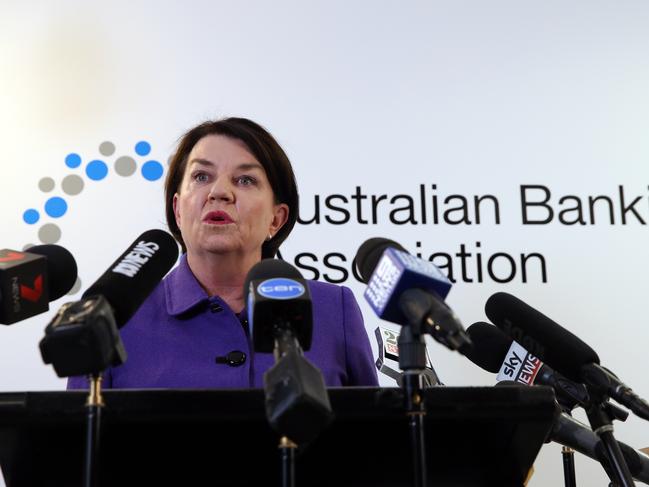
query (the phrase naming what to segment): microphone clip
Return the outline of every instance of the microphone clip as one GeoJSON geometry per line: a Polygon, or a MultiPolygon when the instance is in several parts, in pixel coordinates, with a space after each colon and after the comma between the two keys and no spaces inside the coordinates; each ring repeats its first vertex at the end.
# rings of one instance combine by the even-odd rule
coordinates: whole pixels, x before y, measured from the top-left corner
{"type": "Polygon", "coordinates": [[[456,350],[462,354],[466,353],[473,344],[457,316],[433,291],[426,291],[417,288],[404,291],[399,298],[399,305],[401,310],[406,317],[414,334],[428,333],[437,341],[451,350],[456,350]]]}
{"type": "Polygon", "coordinates": [[[99,374],[109,367],[122,364],[126,359],[126,352],[119,333],[112,308],[106,299],[100,294],[75,302],[67,303],[61,307],[45,330],[45,335],[39,345],[44,363],[52,364],[58,377],[99,374]]]}

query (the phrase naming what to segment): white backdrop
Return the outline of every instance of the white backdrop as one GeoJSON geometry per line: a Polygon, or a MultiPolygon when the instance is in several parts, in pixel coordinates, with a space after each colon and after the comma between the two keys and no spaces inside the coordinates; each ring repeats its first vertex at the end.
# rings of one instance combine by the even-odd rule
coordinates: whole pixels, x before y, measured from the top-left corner
{"type": "MultiPolygon", "coordinates": [[[[483,303],[494,291],[506,291],[519,296],[572,331],[599,352],[602,362],[646,397],[649,391],[641,361],[649,335],[646,314],[649,206],[649,4],[641,1],[604,2],[438,1],[401,2],[377,1],[117,2],[105,6],[74,1],[47,2],[0,0],[0,176],[2,247],[18,249],[56,236],[78,259],[81,290],[90,285],[138,234],[151,227],[164,228],[162,178],[144,178],[141,167],[165,167],[177,139],[186,129],[210,117],[245,116],[262,123],[279,139],[295,166],[305,219],[314,216],[314,197],[346,196],[350,222],[338,226],[323,218],[342,219],[343,213],[321,207],[322,223],[298,225],[281,251],[289,262],[305,251],[300,261],[337,280],[342,273],[323,264],[325,255],[339,252],[330,262],[348,269],[359,244],[372,235],[392,238],[426,258],[437,251],[455,255],[463,243],[473,256],[463,280],[458,257],[453,257],[455,284],[447,300],[467,326],[484,318],[483,303]],[[440,213],[458,206],[458,196],[493,195],[499,200],[499,224],[486,203],[478,225],[470,205],[470,223],[433,223],[429,205],[428,222],[391,223],[389,211],[404,207],[405,198],[380,203],[376,222],[358,223],[354,195],[360,186],[363,218],[370,217],[370,195],[409,195],[418,203],[420,184],[437,197],[440,213]],[[545,259],[546,283],[533,264],[524,283],[519,267],[511,282],[497,283],[484,270],[489,257],[502,251],[513,257],[538,252],[545,259]],[[544,225],[523,225],[520,185],[545,185],[550,191],[555,220],[544,225]],[[561,224],[558,212],[575,208],[576,200],[566,195],[578,196],[584,205],[584,224],[561,224]],[[614,223],[604,207],[596,206],[595,225],[590,222],[587,197],[609,196],[614,204],[614,223]],[[93,159],[105,162],[107,176],[93,181],[86,168],[93,159]],[[44,205],[51,197],[61,197],[68,207],[62,216],[44,205]],[[618,187],[623,188],[626,207],[640,197],[622,221],[618,187]],[[482,253],[483,282],[477,282],[475,251],[482,253]],[[23,218],[27,209],[38,211],[39,221],[29,224],[23,218]],[[68,154],[80,155],[79,167],[65,165],[68,154]],[[149,152],[136,145],[143,140],[151,146],[149,152]]],[[[0,391],[63,389],[65,383],[42,363],[37,346],[52,312],[0,330],[0,391]]],[[[446,385],[492,385],[496,378],[433,342],[428,349],[436,369],[446,385]]],[[[547,445],[537,459],[532,487],[563,483],[559,446],[547,445]]],[[[632,416],[616,428],[618,438],[638,448],[649,445],[649,425],[632,416]]],[[[597,462],[577,457],[578,483],[605,485],[606,479],[597,462]]],[[[351,278],[347,282],[361,302],[371,340],[376,350],[373,332],[379,323],[362,299],[363,286],[351,278]]],[[[493,271],[501,278],[508,273],[501,256],[493,271]]],[[[528,215],[541,220],[547,215],[538,206],[528,215]]],[[[577,211],[567,211],[563,220],[576,221],[577,211]]],[[[540,199],[539,191],[528,193],[530,201],[540,199]]],[[[408,220],[404,209],[393,217],[408,220]]],[[[457,211],[448,215],[451,220],[461,219],[457,211]]],[[[51,305],[56,310],[70,296],[51,305]]]]}

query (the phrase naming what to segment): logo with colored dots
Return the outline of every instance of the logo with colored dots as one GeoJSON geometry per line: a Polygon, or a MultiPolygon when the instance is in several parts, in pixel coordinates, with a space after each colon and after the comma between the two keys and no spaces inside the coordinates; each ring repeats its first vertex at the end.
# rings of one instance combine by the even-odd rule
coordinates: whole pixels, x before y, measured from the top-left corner
{"type": "MultiPolygon", "coordinates": [[[[114,158],[112,164],[115,173],[122,177],[131,177],[137,173],[138,165],[138,159],[147,159],[140,163],[139,172],[146,181],[156,181],[163,177],[164,167],[158,160],[148,158],[151,152],[151,145],[145,141],[139,141],[134,147],[135,156],[127,155],[122,155],[115,158],[116,148],[114,142],[106,141],[99,145],[99,152],[103,158],[89,160],[84,167],[85,176],[91,181],[100,181],[106,178],[109,172],[108,158],[114,158]]],[[[52,219],[58,219],[64,216],[68,210],[68,197],[56,195],[48,198],[44,203],[41,211],[35,208],[29,208],[23,212],[23,221],[29,225],[34,225],[44,220],[46,216],[52,219]]],[[[85,181],[81,175],[73,173],[65,176],[60,180],[60,190],[70,198],[81,193],[85,187],[85,181]]],[[[53,244],[58,242],[62,235],[61,229],[56,223],[48,222],[41,225],[38,231],[38,239],[45,244],[53,244]]],[[[76,153],[70,153],[64,158],[65,166],[73,171],[81,168],[84,163],[83,157],[76,153]]],[[[43,177],[38,183],[39,190],[44,193],[52,193],[56,187],[56,181],[51,177],[43,177]]],[[[69,294],[74,294],[78,292],[82,283],[78,279],[69,294]]],[[[32,244],[24,245],[23,250],[27,250],[32,244]]]]}

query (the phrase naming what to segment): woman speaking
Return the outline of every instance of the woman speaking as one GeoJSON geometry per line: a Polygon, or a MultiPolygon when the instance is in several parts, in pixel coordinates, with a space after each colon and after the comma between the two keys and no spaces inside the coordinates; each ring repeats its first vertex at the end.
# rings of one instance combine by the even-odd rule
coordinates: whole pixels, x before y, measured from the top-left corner
{"type": "MultiPolygon", "coordinates": [[[[298,214],[298,191],[290,161],[275,139],[261,126],[245,118],[228,118],[203,123],[188,131],[181,139],[170,165],[165,185],[166,216],[169,229],[184,250],[178,266],[165,277],[120,332],[128,357],[124,364],[110,369],[104,374],[103,387],[111,388],[263,388],[263,373],[275,363],[272,353],[254,353],[246,317],[243,288],[248,271],[263,258],[272,258],[294,227],[298,214]]],[[[321,371],[327,386],[378,385],[377,376],[371,349],[358,304],[349,288],[317,281],[308,281],[313,307],[313,329],[312,348],[304,354],[321,371]]],[[[87,388],[86,377],[71,377],[68,382],[68,389],[87,388]]]]}

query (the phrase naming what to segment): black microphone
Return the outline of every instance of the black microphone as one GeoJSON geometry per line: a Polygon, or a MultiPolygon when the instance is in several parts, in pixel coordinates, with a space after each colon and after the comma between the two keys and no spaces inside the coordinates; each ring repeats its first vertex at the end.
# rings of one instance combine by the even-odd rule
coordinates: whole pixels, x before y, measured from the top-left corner
{"type": "Polygon", "coordinates": [[[374,311],[380,318],[402,325],[407,324],[416,327],[415,333],[428,332],[439,342],[451,349],[463,353],[470,347],[471,343],[455,313],[442,300],[449,292],[451,284],[447,277],[432,263],[411,255],[397,242],[383,238],[371,238],[363,243],[358,249],[355,259],[357,269],[363,280],[367,285],[364,296],[374,311]]]}
{"type": "MultiPolygon", "coordinates": [[[[545,385],[550,386],[554,389],[557,401],[564,412],[569,412],[577,406],[588,408],[590,399],[587,389],[584,385],[569,380],[535,357],[493,325],[485,322],[477,322],[470,326],[467,331],[473,341],[474,346],[470,353],[466,355],[473,363],[490,372],[498,374],[497,379],[499,383],[510,382],[514,384],[529,385],[545,385]]],[[[613,418],[624,421],[628,418],[628,412],[616,405],[607,401],[602,406],[613,418]]]]}
{"type": "Polygon", "coordinates": [[[542,359],[571,380],[584,383],[594,392],[611,397],[644,419],[649,419],[649,404],[637,395],[608,370],[599,365],[600,359],[594,350],[577,337],[541,313],[514,296],[503,292],[492,295],[486,302],[485,311],[490,320],[511,338],[521,344],[534,355],[542,359]]]}
{"type": "Polygon", "coordinates": [[[566,410],[571,410],[577,405],[585,406],[589,400],[589,395],[584,385],[571,381],[554,370],[506,335],[496,327],[488,323],[482,322],[477,322],[468,327],[467,332],[475,346],[466,354],[467,358],[480,367],[492,373],[498,374],[497,381],[512,381],[525,385],[547,385],[553,387],[557,396],[557,400],[566,410]]]}
{"type": "MultiPolygon", "coordinates": [[[[608,461],[603,451],[603,445],[599,437],[588,427],[565,413],[561,413],[554,422],[552,429],[549,435],[550,440],[569,447],[585,455],[606,465],[608,461]]],[[[618,441],[621,450],[630,472],[635,479],[649,484],[649,457],[626,444],[618,441]]]]}
{"type": "Polygon", "coordinates": [[[90,298],[101,295],[109,302],[113,310],[117,326],[121,328],[131,317],[162,279],[176,263],[179,253],[177,243],[169,233],[158,229],[152,229],[141,234],[95,283],[84,292],[82,298],[90,298]]]}
{"type": "MultiPolygon", "coordinates": [[[[564,412],[557,410],[553,425],[546,438],[545,443],[552,441],[571,448],[601,463],[610,478],[613,478],[608,458],[603,451],[604,447],[600,438],[588,427],[564,412]]],[[[649,483],[649,457],[643,453],[632,448],[624,443],[617,441],[619,447],[633,477],[645,483],[649,483]]],[[[522,383],[507,380],[498,382],[495,386],[514,387],[525,387],[522,383]]]]}
{"type": "Polygon", "coordinates": [[[254,350],[258,352],[270,353],[274,351],[277,331],[281,329],[286,329],[295,336],[302,350],[309,350],[311,346],[313,321],[312,314],[312,304],[309,290],[306,281],[295,267],[280,259],[264,259],[252,267],[247,276],[244,285],[244,297],[247,307],[249,325],[252,331],[254,350]]]}
{"type": "Polygon", "coordinates": [[[32,246],[27,251],[23,252],[7,249],[0,250],[0,324],[9,325],[48,311],[50,302],[58,299],[72,289],[77,278],[77,264],[71,253],[62,246],[51,244],[32,246]]]}
{"type": "Polygon", "coordinates": [[[178,245],[169,233],[155,229],[142,234],[128,248],[83,295],[81,300],[65,304],[46,328],[44,337],[40,343],[41,356],[46,364],[52,363],[59,377],[98,373],[110,366],[115,366],[125,362],[126,355],[118,330],[126,323],[175,263],[178,257],[178,245]]]}
{"type": "Polygon", "coordinates": [[[313,321],[311,297],[307,283],[296,268],[282,260],[274,259],[264,259],[251,268],[245,280],[244,295],[247,305],[248,321],[252,333],[255,352],[274,352],[276,363],[264,375],[265,406],[267,418],[271,427],[297,444],[302,444],[313,440],[334,419],[325,383],[320,370],[304,357],[303,350],[311,347],[313,321]]]}

